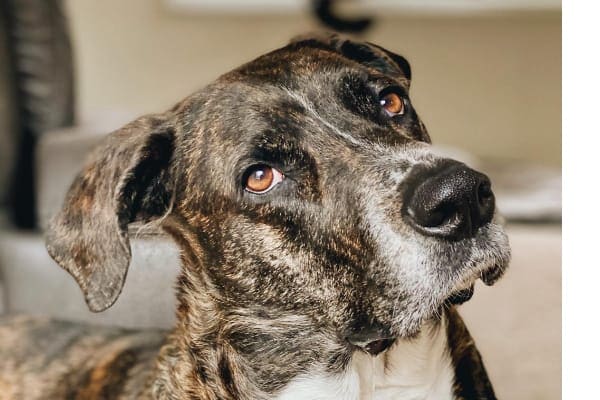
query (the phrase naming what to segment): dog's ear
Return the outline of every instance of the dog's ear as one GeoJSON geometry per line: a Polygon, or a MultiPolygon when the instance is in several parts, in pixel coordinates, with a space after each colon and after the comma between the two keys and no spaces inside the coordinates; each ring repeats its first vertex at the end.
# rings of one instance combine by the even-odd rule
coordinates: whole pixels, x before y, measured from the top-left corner
{"type": "Polygon", "coordinates": [[[384,73],[405,78],[409,84],[411,77],[411,68],[409,62],[403,57],[379,46],[368,42],[360,42],[354,41],[347,37],[334,33],[320,33],[299,36],[293,39],[291,44],[295,46],[307,46],[323,48],[332,50],[350,59],[378,70],[384,73]]]}
{"type": "Polygon", "coordinates": [[[175,127],[167,116],[147,116],[133,122],[108,136],[105,143],[92,154],[90,162],[75,179],[67,193],[62,210],[50,221],[46,234],[46,246],[51,257],[72,275],[80,286],[91,311],[98,312],[104,310],[113,304],[121,292],[127,272],[131,256],[128,234],[128,224],[134,221],[149,221],[168,212],[173,193],[171,162],[174,153],[175,127]]]}

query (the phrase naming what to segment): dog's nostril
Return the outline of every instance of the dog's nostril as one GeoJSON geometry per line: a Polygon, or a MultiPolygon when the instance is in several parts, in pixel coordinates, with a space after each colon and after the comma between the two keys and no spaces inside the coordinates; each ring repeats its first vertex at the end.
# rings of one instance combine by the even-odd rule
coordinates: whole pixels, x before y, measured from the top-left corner
{"type": "Polygon", "coordinates": [[[490,181],[486,179],[479,185],[478,192],[478,199],[480,204],[482,204],[487,201],[488,201],[493,197],[493,193],[491,189],[491,185],[490,181]]]}
{"type": "Polygon", "coordinates": [[[432,228],[439,227],[446,224],[452,223],[457,213],[457,209],[453,204],[447,203],[443,203],[430,210],[420,210],[416,211],[414,207],[408,209],[409,216],[412,220],[419,221],[418,223],[422,226],[428,228],[432,228]]]}
{"type": "Polygon", "coordinates": [[[424,225],[426,227],[432,227],[430,228],[439,227],[454,222],[455,219],[458,212],[457,208],[454,204],[448,203],[443,203],[431,212],[429,214],[424,225]]]}

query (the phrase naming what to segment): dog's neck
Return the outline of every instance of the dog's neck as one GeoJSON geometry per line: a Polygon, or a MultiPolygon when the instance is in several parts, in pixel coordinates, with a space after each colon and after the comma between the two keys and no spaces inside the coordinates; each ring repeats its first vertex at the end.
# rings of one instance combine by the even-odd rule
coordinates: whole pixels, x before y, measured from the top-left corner
{"type": "MultiPolygon", "coordinates": [[[[373,399],[381,400],[396,398],[425,399],[451,399],[454,375],[447,337],[447,320],[426,325],[418,337],[396,343],[390,350],[375,357],[356,351],[340,371],[328,371],[319,363],[303,372],[292,376],[283,387],[272,386],[266,391],[264,380],[259,384],[259,373],[234,349],[236,344],[229,341],[223,332],[231,321],[226,320],[218,308],[206,282],[196,274],[186,273],[185,267],[179,282],[179,294],[178,321],[175,329],[160,353],[154,392],[158,398],[186,399],[191,398],[222,399],[260,399],[267,398],[309,400],[339,398],[360,400],[373,399]]],[[[273,347],[274,358],[287,359],[285,347],[273,347]]],[[[274,370],[281,367],[267,362],[260,367],[274,370]]]]}
{"type": "Polygon", "coordinates": [[[346,371],[337,375],[326,375],[306,373],[294,379],[276,399],[281,400],[322,400],[336,398],[363,400],[410,399],[417,400],[449,400],[454,398],[453,388],[454,373],[447,341],[447,322],[445,318],[440,322],[426,324],[420,334],[413,339],[398,341],[392,348],[376,357],[360,352],[355,353],[346,371]]]}
{"type": "Polygon", "coordinates": [[[441,400],[454,398],[453,393],[454,372],[447,337],[448,321],[444,314],[442,320],[435,323],[427,323],[415,339],[400,341],[389,351],[378,356],[373,363],[373,399],[381,400],[386,399],[422,399],[441,400]]]}
{"type": "Polygon", "coordinates": [[[173,235],[185,251],[182,254],[182,273],[179,278],[177,295],[178,299],[177,322],[175,329],[160,352],[152,390],[156,399],[196,399],[328,399],[332,398],[381,400],[396,398],[419,399],[441,399],[466,398],[496,399],[477,350],[462,320],[454,308],[446,309],[439,322],[426,324],[417,338],[397,342],[393,347],[375,358],[360,352],[351,353],[328,334],[324,334],[307,318],[293,314],[265,315],[218,306],[223,303],[222,293],[204,273],[198,253],[191,250],[190,241],[181,236],[173,235]]]}

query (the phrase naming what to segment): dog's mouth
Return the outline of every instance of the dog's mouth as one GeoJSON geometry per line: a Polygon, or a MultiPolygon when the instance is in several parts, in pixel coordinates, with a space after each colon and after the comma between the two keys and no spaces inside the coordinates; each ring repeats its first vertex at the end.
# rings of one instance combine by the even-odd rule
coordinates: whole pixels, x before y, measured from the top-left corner
{"type": "Polygon", "coordinates": [[[393,337],[389,338],[385,338],[374,340],[364,344],[360,345],[355,345],[358,349],[375,357],[376,356],[390,348],[395,342],[397,338],[393,337]]]}
{"type": "Polygon", "coordinates": [[[506,268],[501,265],[497,264],[490,268],[486,269],[481,272],[480,278],[485,285],[490,286],[494,284],[500,279],[504,272],[506,268]]]}
{"type": "Polygon", "coordinates": [[[469,287],[452,293],[446,300],[446,303],[453,305],[459,305],[464,303],[470,300],[474,293],[474,284],[469,287]]]}
{"type": "Polygon", "coordinates": [[[478,278],[487,286],[491,286],[499,280],[506,269],[501,265],[497,264],[489,268],[487,268],[481,271],[479,276],[472,279],[467,283],[467,286],[454,291],[450,295],[446,300],[445,303],[452,305],[459,305],[468,301],[473,297],[475,288],[475,282],[478,278]]]}

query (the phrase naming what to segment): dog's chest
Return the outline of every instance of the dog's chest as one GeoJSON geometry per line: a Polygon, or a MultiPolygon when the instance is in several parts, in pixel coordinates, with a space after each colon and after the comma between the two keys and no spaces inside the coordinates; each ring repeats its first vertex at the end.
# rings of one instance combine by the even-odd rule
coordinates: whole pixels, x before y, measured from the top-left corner
{"type": "Polygon", "coordinates": [[[343,373],[336,375],[329,375],[317,372],[305,374],[293,380],[276,399],[279,400],[318,400],[333,399],[356,400],[453,400],[454,369],[447,348],[446,329],[426,330],[414,341],[398,343],[386,354],[382,354],[376,357],[361,353],[356,353],[349,368],[343,373]]]}

